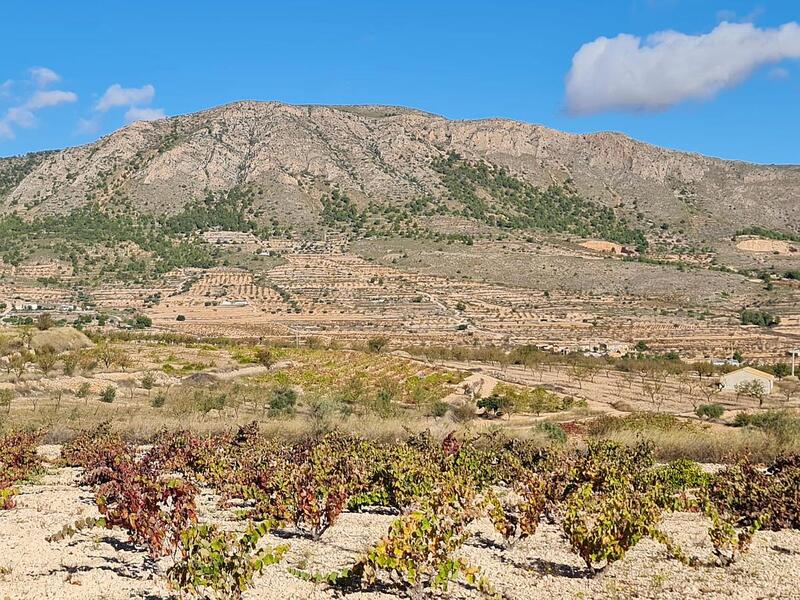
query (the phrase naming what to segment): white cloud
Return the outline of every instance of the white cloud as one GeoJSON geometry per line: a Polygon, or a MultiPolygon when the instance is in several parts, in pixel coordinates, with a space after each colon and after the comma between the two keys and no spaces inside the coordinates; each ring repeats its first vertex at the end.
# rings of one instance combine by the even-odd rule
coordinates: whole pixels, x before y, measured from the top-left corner
{"type": "Polygon", "coordinates": [[[16,126],[22,128],[29,128],[34,126],[36,121],[34,113],[25,106],[10,107],[6,113],[1,122],[2,122],[9,126],[16,126]]]}
{"type": "Polygon", "coordinates": [[[40,91],[34,93],[26,103],[26,107],[34,110],[47,107],[55,106],[66,103],[73,103],[77,101],[77,95],[73,92],[57,90],[40,91]]]}
{"type": "Polygon", "coordinates": [[[106,91],[97,103],[94,109],[100,112],[105,112],[114,107],[126,106],[145,105],[151,103],[155,95],[155,87],[149,84],[145,85],[140,88],[124,88],[119,84],[112,84],[106,91]]]}
{"type": "Polygon", "coordinates": [[[35,67],[30,69],[31,79],[37,87],[43,88],[52,83],[58,82],[62,79],[57,73],[50,69],[45,67],[35,67]]]}
{"type": "Polygon", "coordinates": [[[12,140],[15,136],[14,128],[29,128],[34,126],[36,122],[33,112],[22,106],[10,107],[0,119],[0,137],[12,140]]]}
{"type": "Polygon", "coordinates": [[[125,122],[130,123],[137,121],[151,121],[165,118],[164,110],[160,108],[138,107],[131,107],[125,114],[125,122]]]}
{"type": "Polygon", "coordinates": [[[759,67],[784,60],[800,58],[800,26],[793,21],[775,29],[760,29],[749,23],[726,23],[719,25],[707,35],[689,35],[672,31],[657,32],[643,39],[629,34],[621,34],[613,38],[601,37],[582,46],[574,56],[566,81],[566,101],[568,110],[574,114],[587,114],[610,110],[648,111],[663,110],[687,100],[710,98],[722,90],[740,83],[759,67]]]}
{"type": "MultiPolygon", "coordinates": [[[[43,109],[77,101],[78,97],[74,92],[61,90],[51,90],[41,89],[61,79],[53,70],[43,67],[30,68],[30,79],[22,83],[23,89],[27,88],[30,95],[22,101],[18,99],[16,105],[9,107],[0,119],[0,138],[13,139],[15,135],[15,129],[33,128],[37,123],[36,112],[43,109]],[[31,87],[37,88],[31,94],[31,87]]],[[[0,85],[0,96],[10,96],[11,89],[16,85],[13,81],[9,80],[0,85]]]]}

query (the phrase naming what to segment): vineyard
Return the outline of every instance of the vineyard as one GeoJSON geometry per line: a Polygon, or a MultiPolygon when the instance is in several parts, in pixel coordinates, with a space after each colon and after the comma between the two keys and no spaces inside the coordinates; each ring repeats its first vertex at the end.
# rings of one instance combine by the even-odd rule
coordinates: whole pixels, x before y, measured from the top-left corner
{"type": "MultiPolygon", "coordinates": [[[[378,389],[378,396],[384,396],[387,403],[391,401],[406,405],[423,406],[439,400],[451,392],[454,385],[465,379],[463,373],[422,365],[387,354],[342,352],[328,350],[277,348],[270,351],[276,361],[288,361],[287,367],[256,378],[258,382],[269,385],[288,385],[299,386],[307,392],[319,393],[324,391],[345,399],[349,403],[357,402],[368,395],[371,390],[378,389]]],[[[250,352],[240,350],[236,355],[243,361],[255,360],[250,352]]]]}
{"type": "MultiPolygon", "coordinates": [[[[11,433],[0,439],[0,496],[3,500],[0,522],[24,508],[13,501],[22,486],[34,488],[44,472],[67,471],[95,507],[49,531],[39,528],[40,544],[68,559],[82,541],[94,540],[94,548],[113,542],[144,556],[136,579],[153,580],[160,597],[281,597],[280,590],[297,589],[295,597],[366,594],[362,597],[424,596],[507,598],[540,597],[520,587],[520,571],[535,586],[554,577],[583,587],[588,596],[607,597],[609,578],[616,578],[646,545],[656,569],[669,564],[689,580],[737,578],[746,567],[751,546],[776,553],[772,560],[796,564],[800,549],[800,455],[785,456],[763,466],[744,459],[712,471],[685,459],[658,465],[652,444],[623,445],[603,440],[546,447],[492,433],[475,436],[451,434],[440,440],[424,432],[388,444],[331,432],[289,444],[260,434],[256,423],[229,433],[201,436],[185,431],[162,431],[147,446],[132,445],[106,425],[77,435],[48,460],[35,451],[39,434],[11,433]],[[334,544],[352,540],[341,533],[350,521],[361,518],[378,520],[360,532],[360,547],[351,547],[332,564],[326,557],[334,544]],[[675,518],[691,521],[697,534],[688,539],[675,518]],[[498,564],[518,571],[514,577],[494,576],[498,564]],[[534,549],[544,538],[553,546],[542,556],[534,549]],[[561,564],[552,560],[562,548],[572,555],[561,564]],[[102,536],[104,531],[124,534],[122,540],[102,536]]],[[[25,579],[26,573],[0,564],[0,589],[25,579]]],[[[96,565],[66,574],[70,579],[104,567],[96,565]]],[[[1,548],[14,548],[14,540],[0,539],[1,548]]],[[[794,593],[789,581],[779,581],[786,593],[794,593]]],[[[118,589],[108,597],[127,597],[118,589]]]]}

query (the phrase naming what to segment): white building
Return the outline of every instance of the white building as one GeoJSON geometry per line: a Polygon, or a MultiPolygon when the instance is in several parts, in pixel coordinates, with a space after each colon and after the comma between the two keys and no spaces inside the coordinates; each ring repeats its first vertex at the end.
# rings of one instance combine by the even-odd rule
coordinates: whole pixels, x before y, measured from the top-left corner
{"type": "Polygon", "coordinates": [[[748,383],[752,381],[760,381],[767,395],[773,391],[774,383],[776,378],[771,374],[749,367],[745,367],[726,374],[720,377],[720,386],[723,391],[736,393],[736,387],[743,383],[748,383]]]}

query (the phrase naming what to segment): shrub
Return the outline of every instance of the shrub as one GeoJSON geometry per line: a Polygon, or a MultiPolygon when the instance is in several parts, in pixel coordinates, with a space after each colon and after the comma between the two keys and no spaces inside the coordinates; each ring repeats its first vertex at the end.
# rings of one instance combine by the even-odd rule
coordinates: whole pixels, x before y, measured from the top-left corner
{"type": "Polygon", "coordinates": [[[742,460],[716,474],[709,483],[705,511],[712,520],[710,532],[716,555],[725,563],[731,563],[736,557],[736,553],[746,549],[756,531],[764,527],[776,530],[787,528],[800,529],[800,455],[792,455],[777,460],[763,470],[748,460],[742,460]]]}
{"type": "Polygon", "coordinates": [[[57,356],[56,352],[52,346],[44,346],[36,352],[34,359],[37,365],[46,376],[53,368],[57,360],[57,356]]]}
{"type": "Polygon", "coordinates": [[[488,500],[488,511],[489,517],[498,532],[504,537],[507,547],[510,547],[518,541],[535,533],[546,507],[547,498],[545,480],[535,474],[524,471],[515,481],[512,488],[514,493],[512,496],[516,501],[506,499],[502,501],[491,491],[487,494],[488,500]]]}
{"type": "Polygon", "coordinates": [[[671,494],[677,493],[688,489],[704,487],[707,485],[710,479],[710,475],[704,472],[698,463],[694,461],[686,459],[676,459],[667,464],[655,468],[652,475],[652,481],[657,482],[664,486],[667,492],[671,494]]]}
{"type": "Polygon", "coordinates": [[[591,572],[595,572],[594,563],[603,562],[607,565],[624,557],[628,550],[637,544],[641,538],[653,535],[661,518],[661,511],[650,495],[635,491],[629,491],[617,486],[603,494],[595,493],[591,484],[587,483],[578,488],[567,500],[564,510],[563,529],[573,549],[584,561],[591,572]]]}
{"type": "Polygon", "coordinates": [[[106,403],[112,403],[116,398],[116,388],[111,385],[109,385],[101,391],[99,400],[106,403]]]}
{"type": "Polygon", "coordinates": [[[741,323],[745,325],[751,324],[763,327],[772,327],[778,325],[780,322],[780,318],[766,311],[751,309],[746,309],[741,312],[740,317],[741,323]]]}
{"type": "Polygon", "coordinates": [[[141,384],[142,388],[149,391],[154,387],[156,382],[155,377],[152,372],[148,372],[144,374],[141,380],[141,384]]]}
{"type": "Polygon", "coordinates": [[[183,595],[187,593],[197,597],[213,597],[239,599],[244,591],[250,587],[256,574],[260,574],[264,567],[280,561],[288,546],[282,545],[275,548],[265,547],[257,550],[258,541],[269,531],[269,524],[263,522],[256,526],[251,523],[242,535],[221,531],[214,525],[204,524],[191,527],[181,533],[179,557],[167,573],[170,584],[183,595]]]}
{"type": "Polygon", "coordinates": [[[691,424],[685,422],[670,414],[649,412],[637,412],[628,415],[617,417],[608,415],[599,417],[589,422],[588,429],[590,435],[601,436],[620,431],[632,431],[636,432],[653,431],[667,431],[685,429],[692,429],[691,424]]]}
{"type": "Polygon", "coordinates": [[[394,412],[394,407],[393,403],[398,393],[397,386],[391,380],[384,380],[380,385],[377,391],[368,403],[368,408],[382,416],[391,416],[394,412]]]}
{"type": "Polygon", "coordinates": [[[567,441],[567,433],[558,424],[548,421],[542,421],[535,426],[533,430],[543,433],[552,441],[558,443],[563,443],[567,441]]]}
{"type": "Polygon", "coordinates": [[[406,585],[418,589],[424,587],[446,590],[450,581],[461,578],[467,583],[492,596],[497,595],[480,569],[470,564],[456,553],[470,537],[467,528],[481,513],[482,507],[475,497],[475,491],[456,482],[449,482],[419,509],[400,517],[392,523],[388,534],[372,547],[364,558],[343,574],[345,579],[356,580],[361,583],[375,583],[379,571],[388,571],[406,585]]]}
{"type": "Polygon", "coordinates": [[[222,411],[223,410],[228,400],[228,394],[221,392],[215,392],[204,390],[196,390],[193,395],[192,400],[195,408],[204,414],[208,413],[212,410],[222,411]]]}
{"type": "Polygon", "coordinates": [[[367,347],[370,352],[378,353],[383,351],[387,347],[389,342],[388,338],[381,336],[377,336],[370,338],[367,342],[367,347]]]}
{"type": "Polygon", "coordinates": [[[734,420],[734,425],[738,427],[751,427],[763,430],[765,432],[785,439],[789,439],[796,436],[800,436],[800,416],[785,410],[771,410],[767,411],[754,413],[742,412],[737,414],[734,420]]]}
{"type": "Polygon", "coordinates": [[[710,404],[702,404],[696,408],[695,414],[700,418],[705,419],[719,419],[724,414],[725,410],[723,406],[717,403],[712,403],[710,404]]]}
{"type": "Polygon", "coordinates": [[[53,327],[54,323],[53,319],[51,314],[47,313],[43,313],[37,316],[36,323],[36,328],[42,331],[47,330],[53,327]]]}
{"type": "Polygon", "coordinates": [[[477,408],[482,409],[490,416],[499,416],[507,412],[509,407],[513,406],[512,402],[507,399],[509,398],[494,393],[487,397],[479,399],[477,403],[477,408]]]}
{"type": "Polygon", "coordinates": [[[17,494],[16,483],[38,472],[41,468],[41,462],[36,452],[36,448],[40,435],[36,433],[19,431],[0,436],[0,510],[10,509],[15,506],[14,496],[17,494]]]}
{"type": "Polygon", "coordinates": [[[148,328],[152,326],[152,319],[148,316],[141,314],[137,314],[132,320],[131,324],[134,329],[144,329],[148,328]]]}
{"type": "Polygon", "coordinates": [[[162,392],[158,392],[160,393],[155,394],[151,401],[151,407],[156,408],[161,408],[165,405],[166,401],[166,395],[162,392]]]}
{"type": "Polygon", "coordinates": [[[296,391],[290,386],[277,386],[270,391],[269,406],[270,411],[274,413],[287,414],[292,414],[295,408],[297,397],[296,391]]]}
{"type": "Polygon", "coordinates": [[[261,347],[256,350],[255,354],[255,358],[256,362],[263,366],[268,368],[272,366],[275,362],[274,355],[270,349],[265,347],[261,347]]]}
{"type": "Polygon", "coordinates": [[[428,413],[430,416],[437,417],[444,417],[450,409],[450,405],[442,400],[435,400],[430,403],[428,413]]]}
{"type": "Polygon", "coordinates": [[[176,321],[181,322],[187,321],[185,315],[180,314],[176,316],[176,321]]]}
{"type": "Polygon", "coordinates": [[[451,407],[451,415],[454,421],[462,423],[470,421],[474,419],[476,415],[474,406],[469,403],[460,403],[451,407]]]}
{"type": "Polygon", "coordinates": [[[14,390],[6,388],[2,388],[0,391],[0,408],[4,408],[6,411],[6,413],[10,413],[11,404],[15,396],[14,390]]]}
{"type": "Polygon", "coordinates": [[[87,398],[91,391],[91,385],[87,382],[82,382],[79,386],[75,393],[76,397],[81,398],[87,398]]]}
{"type": "Polygon", "coordinates": [[[100,523],[109,528],[120,527],[127,531],[132,542],[147,546],[150,554],[154,558],[169,554],[178,546],[182,532],[192,523],[196,521],[195,506],[196,487],[180,478],[164,476],[149,472],[147,465],[140,461],[122,460],[117,462],[108,481],[100,485],[96,493],[96,503],[104,520],[100,523]]]}
{"type": "Polygon", "coordinates": [[[70,352],[63,356],[62,360],[63,366],[63,374],[66,376],[72,376],[79,362],[79,352],[70,352]]]}

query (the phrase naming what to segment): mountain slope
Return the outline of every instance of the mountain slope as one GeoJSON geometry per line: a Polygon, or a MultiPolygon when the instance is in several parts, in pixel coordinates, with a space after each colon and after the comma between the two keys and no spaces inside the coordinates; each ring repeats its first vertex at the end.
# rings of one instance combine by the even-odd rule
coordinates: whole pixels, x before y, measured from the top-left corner
{"type": "Polygon", "coordinates": [[[316,227],[324,217],[321,198],[336,186],[360,208],[373,203],[396,205],[423,197],[446,198],[451,194],[434,162],[455,154],[471,164],[487,162],[505,168],[516,180],[537,186],[562,185],[586,199],[604,205],[637,226],[654,230],[663,223],[694,241],[721,238],[751,224],[788,232],[800,232],[800,167],[761,166],[660,149],[617,134],[570,135],[539,126],[505,120],[453,121],[411,109],[375,106],[351,107],[297,106],[276,103],[242,102],[160,121],[135,123],[89,145],[54,152],[0,160],[0,211],[32,215],[61,213],[90,202],[126,204],[141,212],[172,213],[207,192],[242,187],[255,189],[254,209],[261,219],[273,218],[296,227],[316,227]]]}

